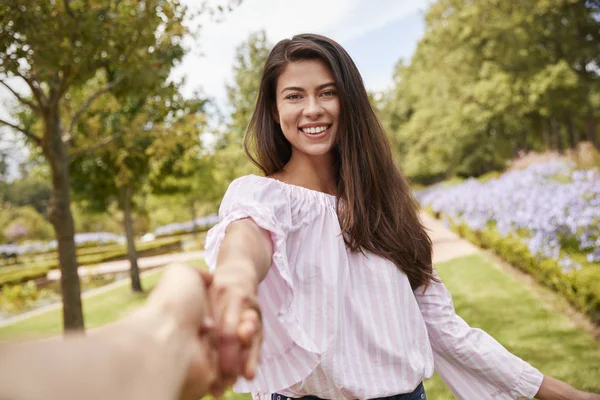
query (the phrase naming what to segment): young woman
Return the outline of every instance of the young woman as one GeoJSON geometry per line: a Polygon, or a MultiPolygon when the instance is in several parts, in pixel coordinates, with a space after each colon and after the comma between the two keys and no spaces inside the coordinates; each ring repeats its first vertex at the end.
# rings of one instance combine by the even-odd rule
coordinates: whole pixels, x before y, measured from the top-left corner
{"type": "Polygon", "coordinates": [[[279,42],[270,53],[264,68],[257,104],[247,134],[245,148],[266,176],[247,175],[232,182],[220,206],[222,221],[208,233],[205,258],[215,274],[210,296],[220,338],[221,372],[232,381],[239,372],[246,376],[237,381],[236,391],[255,392],[255,398],[388,399],[426,399],[422,384],[436,369],[458,399],[515,399],[521,397],[547,399],[600,399],[547,376],[509,352],[485,332],[470,327],[455,313],[451,297],[432,267],[432,244],[422,225],[408,183],[393,162],[390,146],[369,102],[360,74],[350,57],[340,45],[324,36],[304,34],[279,42]],[[252,310],[256,294],[262,314],[264,342],[258,333],[253,342],[237,340],[239,319],[252,310]]]}

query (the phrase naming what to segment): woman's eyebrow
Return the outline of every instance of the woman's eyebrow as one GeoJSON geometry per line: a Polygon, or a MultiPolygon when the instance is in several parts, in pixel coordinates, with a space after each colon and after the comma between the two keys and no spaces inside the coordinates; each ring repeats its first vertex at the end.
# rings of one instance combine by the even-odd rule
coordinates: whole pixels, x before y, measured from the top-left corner
{"type": "MultiPolygon", "coordinates": [[[[291,87],[287,87],[281,90],[281,94],[282,93],[286,91],[305,91],[305,89],[300,87],[294,86],[289,86],[291,87]]],[[[335,82],[328,82],[323,84],[322,84],[317,87],[317,90],[321,90],[324,88],[331,86],[335,86],[335,82]]]]}

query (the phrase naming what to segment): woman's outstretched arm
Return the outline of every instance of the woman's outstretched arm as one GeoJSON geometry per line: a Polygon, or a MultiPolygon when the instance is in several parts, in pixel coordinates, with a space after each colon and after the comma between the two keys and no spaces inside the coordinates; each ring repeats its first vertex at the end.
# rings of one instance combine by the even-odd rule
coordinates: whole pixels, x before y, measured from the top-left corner
{"type": "Polygon", "coordinates": [[[267,274],[272,263],[273,245],[269,232],[261,228],[249,217],[230,223],[220,246],[212,285],[210,291],[210,297],[216,324],[219,343],[219,351],[220,373],[225,387],[233,383],[239,374],[251,380],[256,372],[262,338],[262,329],[260,323],[260,312],[257,301],[257,287],[267,274]],[[257,325],[260,329],[254,329],[257,325]]]}
{"type": "Polygon", "coordinates": [[[462,399],[482,398],[510,400],[520,398],[537,398],[541,400],[600,400],[600,396],[579,391],[565,383],[543,374],[526,362],[512,354],[493,338],[481,329],[470,327],[455,311],[451,295],[441,282],[432,282],[426,290],[419,288],[415,290],[415,296],[428,330],[435,361],[435,368],[457,398],[462,399]]]}

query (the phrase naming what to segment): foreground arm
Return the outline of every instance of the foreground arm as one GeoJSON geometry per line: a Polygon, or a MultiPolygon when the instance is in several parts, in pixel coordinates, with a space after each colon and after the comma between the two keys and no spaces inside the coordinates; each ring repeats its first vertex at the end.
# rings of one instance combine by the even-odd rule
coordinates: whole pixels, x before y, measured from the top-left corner
{"type": "Polygon", "coordinates": [[[0,348],[0,398],[15,400],[114,399],[121,400],[144,399],[196,399],[208,392],[216,379],[215,358],[211,350],[210,325],[206,300],[205,285],[198,271],[186,266],[174,266],[166,271],[160,283],[150,297],[146,305],[129,317],[109,327],[89,332],[86,336],[82,334],[29,343],[4,344],[0,348]]]}

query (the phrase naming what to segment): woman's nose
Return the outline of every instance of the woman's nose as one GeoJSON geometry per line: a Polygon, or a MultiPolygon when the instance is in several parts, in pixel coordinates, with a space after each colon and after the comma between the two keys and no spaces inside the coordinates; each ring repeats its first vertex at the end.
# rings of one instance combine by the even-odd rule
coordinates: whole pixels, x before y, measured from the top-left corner
{"type": "Polygon", "coordinates": [[[323,112],[323,108],[318,99],[309,99],[307,104],[304,110],[305,115],[311,117],[319,116],[323,112]]]}

